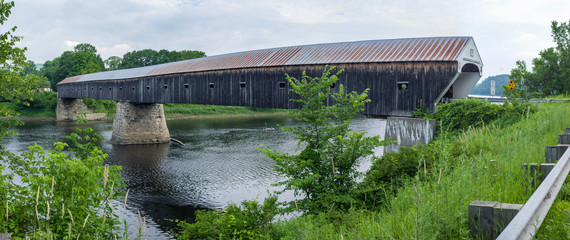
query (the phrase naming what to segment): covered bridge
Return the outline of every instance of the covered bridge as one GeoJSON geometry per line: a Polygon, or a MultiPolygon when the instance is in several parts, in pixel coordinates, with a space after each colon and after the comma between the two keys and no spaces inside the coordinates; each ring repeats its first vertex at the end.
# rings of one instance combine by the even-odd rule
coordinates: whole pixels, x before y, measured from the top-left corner
{"type": "Polygon", "coordinates": [[[361,92],[368,88],[371,102],[366,105],[364,113],[369,116],[410,116],[415,109],[422,107],[428,110],[434,110],[436,103],[447,98],[465,98],[480,77],[483,65],[476,46],[472,37],[431,37],[425,38],[391,39],[319,44],[256,50],[208,57],[145,67],[89,74],[67,78],[57,85],[59,98],[67,99],[86,98],[103,99],[134,103],[182,103],[224,105],[271,108],[297,108],[297,103],[289,100],[295,96],[289,90],[289,84],[285,79],[285,72],[293,77],[300,77],[304,70],[311,76],[320,76],[326,65],[346,69],[339,77],[339,83],[331,87],[336,90],[339,84],[343,84],[347,90],[361,92]]]}

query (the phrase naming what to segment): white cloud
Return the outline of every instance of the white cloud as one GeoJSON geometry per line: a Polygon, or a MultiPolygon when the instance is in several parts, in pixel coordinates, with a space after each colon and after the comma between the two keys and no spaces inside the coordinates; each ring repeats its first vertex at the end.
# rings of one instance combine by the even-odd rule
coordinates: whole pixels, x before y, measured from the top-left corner
{"type": "Polygon", "coordinates": [[[65,39],[64,44],[68,50],[73,50],[76,45],[80,44],[80,43],[76,41],[66,40],[65,39]]]}
{"type": "Polygon", "coordinates": [[[101,47],[98,51],[101,56],[104,60],[111,56],[117,56],[121,57],[126,53],[135,50],[135,49],[128,44],[117,44],[110,47],[101,47]]]}
{"type": "Polygon", "coordinates": [[[271,8],[275,9],[285,21],[298,24],[334,24],[343,23],[348,20],[344,14],[344,4],[332,1],[320,0],[318,1],[274,1],[271,8]]]}

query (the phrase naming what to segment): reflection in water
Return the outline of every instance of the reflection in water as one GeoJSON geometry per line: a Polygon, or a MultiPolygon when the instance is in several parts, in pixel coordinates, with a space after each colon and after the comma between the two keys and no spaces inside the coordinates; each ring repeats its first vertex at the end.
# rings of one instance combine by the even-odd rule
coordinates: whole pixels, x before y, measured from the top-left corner
{"type": "MultiPolygon", "coordinates": [[[[298,146],[291,133],[276,131],[263,131],[263,127],[278,126],[293,126],[297,123],[292,118],[280,116],[276,117],[254,118],[246,117],[242,118],[179,120],[166,122],[172,137],[181,140],[186,146],[165,144],[143,145],[113,145],[108,142],[112,133],[112,122],[91,122],[86,125],[105,137],[101,146],[106,154],[110,154],[105,163],[123,166],[122,174],[129,189],[128,205],[127,209],[133,214],[125,214],[128,221],[136,223],[138,211],[150,221],[146,233],[159,239],[170,237],[167,232],[175,226],[168,219],[194,220],[194,212],[199,209],[223,208],[231,202],[239,203],[245,200],[257,199],[262,201],[269,191],[279,190],[271,185],[284,179],[274,171],[275,163],[255,149],[263,145],[279,151],[293,153],[298,146]]],[[[4,139],[3,144],[9,151],[21,152],[35,142],[47,149],[53,149],[53,141],[64,141],[63,136],[72,132],[76,125],[72,122],[29,122],[18,128],[19,135],[4,139]]],[[[354,121],[352,126],[355,130],[366,131],[371,135],[384,135],[385,120],[359,118],[354,121]]],[[[280,201],[293,200],[292,192],[280,196],[280,201]]],[[[369,162],[362,161],[359,170],[364,171],[371,166],[369,162]]],[[[383,148],[376,150],[376,155],[382,154],[383,148]]]]}
{"type": "Polygon", "coordinates": [[[167,158],[168,151],[170,147],[170,143],[164,143],[160,144],[134,145],[124,145],[112,144],[112,154],[110,157],[114,164],[125,166],[129,169],[135,169],[150,170],[155,169],[161,165],[163,161],[167,158]]]}

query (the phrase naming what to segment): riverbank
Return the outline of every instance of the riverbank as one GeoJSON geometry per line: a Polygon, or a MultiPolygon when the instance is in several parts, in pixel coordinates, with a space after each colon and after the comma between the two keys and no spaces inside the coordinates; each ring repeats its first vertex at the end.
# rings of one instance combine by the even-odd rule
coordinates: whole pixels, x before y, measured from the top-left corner
{"type": "MultiPolygon", "coordinates": [[[[290,113],[283,109],[277,109],[255,108],[248,107],[226,106],[208,105],[186,104],[164,104],[164,112],[167,120],[201,119],[228,118],[253,117],[286,116],[290,113]]],[[[21,116],[17,117],[22,121],[56,121],[55,112],[48,111],[37,109],[14,109],[21,116]]],[[[100,119],[102,121],[112,120],[114,117],[114,109],[96,108],[93,113],[106,113],[108,116],[100,119]]]]}
{"type": "MultiPolygon", "coordinates": [[[[566,127],[570,127],[570,103],[558,103],[556,104],[539,104],[537,113],[528,114],[521,120],[513,124],[489,123],[477,128],[469,128],[458,133],[440,135],[429,144],[423,147],[414,148],[405,158],[412,158],[413,165],[420,165],[415,177],[391,180],[401,181],[401,186],[393,192],[382,192],[386,198],[378,210],[356,210],[348,212],[340,220],[328,214],[316,216],[303,216],[296,219],[277,223],[273,228],[279,237],[301,237],[305,239],[469,239],[468,206],[473,201],[496,201],[505,203],[524,204],[536,188],[534,177],[523,170],[522,165],[529,162],[544,162],[545,145],[556,145],[558,134],[565,132],[566,127]]],[[[570,188],[565,184],[544,224],[539,232],[540,238],[547,239],[566,239],[570,228],[570,188]]]]}
{"type": "MultiPolygon", "coordinates": [[[[468,220],[468,205],[474,201],[493,201],[523,205],[536,189],[536,177],[523,169],[522,164],[532,162],[541,163],[545,161],[545,145],[556,145],[558,135],[570,127],[570,102],[532,105],[518,103],[497,106],[476,100],[467,100],[440,108],[448,111],[438,112],[435,117],[446,116],[440,122],[443,132],[427,145],[401,149],[400,152],[387,154],[374,160],[371,169],[367,172],[362,185],[355,190],[354,207],[345,212],[332,208],[322,213],[302,215],[292,219],[279,221],[263,229],[264,237],[268,239],[470,239],[468,220]],[[458,120],[464,120],[457,126],[458,120]]],[[[538,233],[540,239],[568,239],[570,230],[570,189],[566,183],[538,233]]],[[[195,226],[180,224],[187,232],[214,224],[207,219],[201,219],[195,226]]],[[[233,217],[238,218],[248,216],[250,209],[245,207],[241,212],[233,213],[233,217]]]]}

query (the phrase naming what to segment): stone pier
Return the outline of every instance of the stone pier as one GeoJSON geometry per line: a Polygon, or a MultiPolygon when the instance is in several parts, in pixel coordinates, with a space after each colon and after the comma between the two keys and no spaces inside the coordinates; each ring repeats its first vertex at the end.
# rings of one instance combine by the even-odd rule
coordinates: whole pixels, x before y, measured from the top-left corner
{"type": "Polygon", "coordinates": [[[56,112],[56,121],[76,121],[79,114],[85,113],[84,119],[88,120],[102,120],[106,118],[106,113],[93,113],[91,109],[86,106],[81,99],[67,98],[58,98],[56,112]]]}
{"type": "Polygon", "coordinates": [[[113,131],[111,141],[112,143],[125,145],[132,144],[142,144],[165,143],[170,141],[170,135],[167,127],[162,104],[150,103],[146,104],[128,103],[118,102],[117,104],[116,113],[113,124],[113,131]]]}

